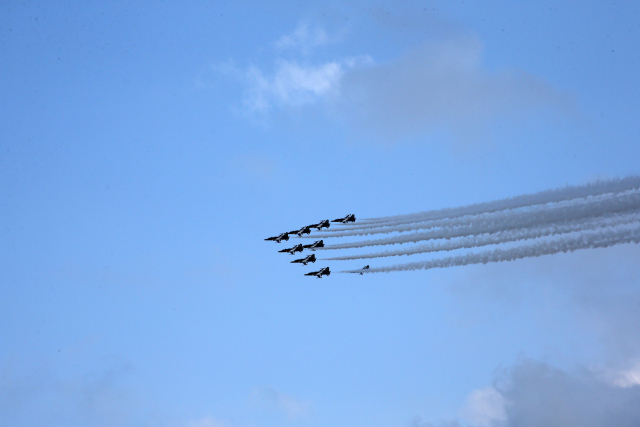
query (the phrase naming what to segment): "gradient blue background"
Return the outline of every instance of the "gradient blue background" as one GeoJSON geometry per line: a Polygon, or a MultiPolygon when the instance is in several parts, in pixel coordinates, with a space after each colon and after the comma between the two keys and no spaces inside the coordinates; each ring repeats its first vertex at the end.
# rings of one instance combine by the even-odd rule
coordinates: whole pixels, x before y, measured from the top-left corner
{"type": "MultiPolygon", "coordinates": [[[[407,213],[474,203],[593,180],[639,173],[640,5],[633,1],[439,2],[266,2],[72,2],[4,1],[0,13],[0,424],[10,426],[343,426],[420,426],[445,422],[487,426],[464,412],[471,392],[491,386],[500,370],[532,360],[569,372],[582,369],[617,370],[634,364],[640,352],[632,331],[638,319],[638,250],[634,245],[485,266],[364,276],[335,274],[322,280],[301,276],[305,271],[262,239],[307,224],[353,212],[359,218],[407,213]],[[501,107],[493,117],[459,132],[455,111],[441,127],[411,127],[358,116],[360,104],[341,101],[342,91],[328,96],[311,94],[300,105],[267,95],[268,108],[257,111],[249,108],[255,83],[247,78],[251,66],[270,79],[284,60],[311,67],[355,57],[368,58],[369,65],[345,67],[344,79],[361,83],[359,70],[392,68],[425,44],[452,40],[473,40],[481,46],[478,73],[498,79],[506,69],[532,76],[552,93],[551,99],[513,114],[501,107]],[[324,31],[331,40],[308,50],[278,47],[278,41],[304,26],[324,31]]],[[[332,263],[332,269],[359,268],[361,263],[332,263]]]]}

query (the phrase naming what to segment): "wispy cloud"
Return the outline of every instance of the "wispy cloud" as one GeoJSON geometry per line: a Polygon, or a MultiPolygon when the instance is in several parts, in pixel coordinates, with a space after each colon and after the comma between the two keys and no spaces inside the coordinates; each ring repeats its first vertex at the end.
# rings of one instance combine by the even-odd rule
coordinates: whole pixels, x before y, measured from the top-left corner
{"type": "Polygon", "coordinates": [[[530,115],[538,112],[573,114],[573,97],[559,90],[543,78],[526,71],[513,68],[493,70],[486,66],[484,59],[484,45],[478,37],[456,35],[404,49],[405,54],[382,63],[373,61],[371,54],[365,53],[355,56],[338,56],[328,61],[313,61],[313,49],[344,40],[343,33],[332,37],[320,26],[301,22],[292,33],[283,36],[276,41],[272,62],[275,66],[253,65],[232,71],[244,84],[242,99],[244,110],[251,115],[261,115],[278,108],[298,108],[322,102],[343,121],[359,132],[392,141],[418,134],[443,131],[461,137],[484,133],[494,125],[505,122],[517,123],[530,115]]]}
{"type": "Polygon", "coordinates": [[[250,66],[244,74],[244,79],[248,83],[243,98],[243,104],[250,113],[263,113],[275,106],[282,107],[299,107],[317,102],[330,96],[335,96],[339,94],[341,80],[345,70],[343,62],[330,62],[318,65],[304,65],[295,61],[279,60],[273,73],[267,74],[255,66],[250,66]]]}
{"type": "Polygon", "coordinates": [[[264,114],[274,108],[297,108],[322,102],[338,100],[341,94],[341,86],[345,73],[354,68],[372,63],[372,59],[366,56],[348,58],[316,64],[312,64],[295,60],[277,59],[274,70],[267,72],[253,65],[244,70],[233,71],[245,84],[243,95],[243,105],[246,112],[250,114],[264,114]]]}

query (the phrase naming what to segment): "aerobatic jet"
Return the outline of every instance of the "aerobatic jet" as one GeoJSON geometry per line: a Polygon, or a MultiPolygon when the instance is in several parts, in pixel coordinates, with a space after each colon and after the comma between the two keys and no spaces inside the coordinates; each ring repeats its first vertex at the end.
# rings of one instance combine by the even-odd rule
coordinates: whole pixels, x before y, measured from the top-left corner
{"type": "Polygon", "coordinates": [[[289,234],[295,234],[299,236],[300,237],[304,234],[310,234],[310,227],[312,226],[307,226],[303,227],[298,230],[290,231],[289,234]]]}
{"type": "Polygon", "coordinates": [[[303,250],[304,249],[302,244],[299,244],[291,248],[281,250],[278,252],[285,252],[290,254],[293,255],[297,252],[302,252],[303,250]]]}
{"type": "Polygon", "coordinates": [[[303,247],[307,249],[315,250],[317,248],[324,247],[324,245],[323,240],[320,240],[308,245],[304,245],[303,247]]]}
{"type": "Polygon", "coordinates": [[[323,275],[327,275],[328,276],[330,275],[330,271],[329,267],[325,267],[318,271],[314,272],[306,273],[305,276],[315,276],[319,278],[322,278],[323,275]]]}
{"type": "Polygon", "coordinates": [[[313,224],[308,227],[310,227],[317,228],[315,229],[320,230],[324,227],[328,228],[330,227],[330,223],[328,219],[326,220],[324,220],[316,224],[313,224]]]}
{"type": "Polygon", "coordinates": [[[339,222],[344,224],[348,222],[355,222],[356,219],[354,214],[349,214],[343,218],[339,218],[332,221],[330,222],[339,222]]]}
{"type": "Polygon", "coordinates": [[[315,263],[316,259],[315,254],[313,254],[301,259],[297,259],[293,261],[290,262],[293,263],[301,263],[306,266],[308,264],[307,263],[311,262],[315,263]]]}
{"type": "MultiPolygon", "coordinates": [[[[366,270],[370,268],[369,265],[367,265],[363,267],[362,270],[366,270]]],[[[358,274],[363,275],[363,273],[361,272],[358,274]]]]}
{"type": "Polygon", "coordinates": [[[282,240],[289,240],[289,234],[290,233],[287,232],[283,233],[278,236],[272,237],[263,240],[270,241],[276,241],[277,243],[281,243],[282,240]]]}

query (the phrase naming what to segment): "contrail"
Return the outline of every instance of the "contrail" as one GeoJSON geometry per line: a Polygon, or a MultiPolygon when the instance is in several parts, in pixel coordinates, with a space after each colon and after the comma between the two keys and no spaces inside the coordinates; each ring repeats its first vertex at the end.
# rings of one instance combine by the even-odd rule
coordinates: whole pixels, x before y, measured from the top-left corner
{"type": "Polygon", "coordinates": [[[424,270],[474,264],[507,261],[531,257],[535,257],[563,252],[572,252],[579,249],[602,248],[625,243],[640,243],[640,227],[631,230],[609,231],[585,234],[575,237],[562,238],[554,241],[540,242],[508,249],[497,249],[474,254],[470,254],[427,261],[410,263],[365,270],[347,270],[340,273],[362,273],[366,274],[384,272],[418,270],[424,270]]]}
{"type": "Polygon", "coordinates": [[[305,238],[323,238],[370,235],[375,234],[386,234],[394,232],[401,232],[463,226],[468,226],[492,220],[499,222],[507,221],[512,218],[517,218],[533,217],[537,215],[546,215],[551,212],[557,212],[556,215],[562,215],[562,212],[568,212],[581,209],[587,211],[591,209],[596,211],[618,200],[635,200],[629,203],[638,203],[640,199],[638,190],[628,192],[616,193],[610,193],[587,199],[575,199],[560,203],[532,206],[523,211],[513,210],[499,211],[468,216],[435,220],[426,222],[380,227],[363,230],[353,230],[329,233],[315,234],[311,236],[305,236],[305,238]]]}
{"type": "Polygon", "coordinates": [[[524,195],[454,208],[448,208],[404,215],[400,215],[365,219],[344,228],[359,227],[362,223],[366,226],[398,221],[406,223],[417,221],[426,221],[492,212],[509,209],[513,209],[536,205],[559,202],[573,199],[631,190],[640,188],[640,176],[630,176],[628,177],[594,182],[579,186],[571,186],[524,195]]]}
{"type": "Polygon", "coordinates": [[[546,236],[556,235],[608,227],[615,227],[640,221],[640,216],[637,209],[633,215],[616,214],[607,218],[592,218],[561,225],[555,225],[498,232],[494,234],[485,234],[478,236],[465,237],[455,241],[449,241],[442,243],[430,243],[404,249],[365,254],[323,258],[323,260],[346,260],[367,259],[444,251],[448,251],[465,248],[470,248],[517,241],[534,239],[546,236]]]}
{"type": "Polygon", "coordinates": [[[491,234],[503,231],[568,222],[583,219],[600,217],[604,215],[624,212],[640,208],[640,193],[635,192],[617,196],[611,200],[600,200],[596,202],[577,204],[572,204],[558,208],[542,210],[532,212],[492,214],[477,221],[463,221],[461,226],[455,227],[443,228],[385,238],[331,245],[327,245],[319,250],[339,249],[407,243],[414,243],[427,240],[446,239],[481,234],[491,234]]]}

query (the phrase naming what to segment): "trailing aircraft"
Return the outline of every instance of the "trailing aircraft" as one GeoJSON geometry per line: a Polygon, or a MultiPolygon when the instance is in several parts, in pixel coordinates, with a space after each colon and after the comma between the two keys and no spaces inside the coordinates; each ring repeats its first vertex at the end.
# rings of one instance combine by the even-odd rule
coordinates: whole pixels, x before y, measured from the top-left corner
{"type": "Polygon", "coordinates": [[[304,248],[313,250],[317,248],[324,247],[324,244],[322,239],[311,244],[302,246],[304,247],[304,248]]]}
{"type": "Polygon", "coordinates": [[[349,214],[343,218],[339,218],[332,221],[330,222],[339,222],[344,224],[348,222],[355,222],[356,219],[354,214],[349,214]]]}
{"type": "Polygon", "coordinates": [[[289,234],[295,234],[299,236],[299,237],[303,235],[304,234],[310,234],[310,227],[312,226],[304,226],[298,230],[290,231],[289,234]]]}
{"type": "Polygon", "coordinates": [[[323,275],[327,275],[328,276],[330,275],[330,271],[329,267],[325,267],[318,271],[314,272],[306,273],[305,276],[315,276],[319,278],[322,278],[323,275]]]}
{"type": "MultiPolygon", "coordinates": [[[[369,265],[366,265],[366,266],[362,268],[362,270],[366,270],[370,268],[369,265]]],[[[363,273],[361,272],[358,274],[363,275],[363,273]]]]}
{"type": "Polygon", "coordinates": [[[292,255],[293,255],[297,252],[302,252],[303,250],[304,249],[302,244],[299,244],[295,246],[294,247],[281,250],[279,252],[283,253],[284,252],[288,253],[292,255]]]}
{"type": "Polygon", "coordinates": [[[297,259],[293,261],[290,262],[293,263],[301,263],[306,266],[308,264],[307,263],[311,262],[315,263],[316,259],[316,258],[315,254],[313,254],[301,259],[297,259]]]}
{"type": "Polygon", "coordinates": [[[324,220],[316,224],[313,224],[308,227],[310,227],[317,228],[315,229],[320,230],[324,227],[328,228],[330,227],[330,223],[328,219],[326,220],[324,220]]]}

